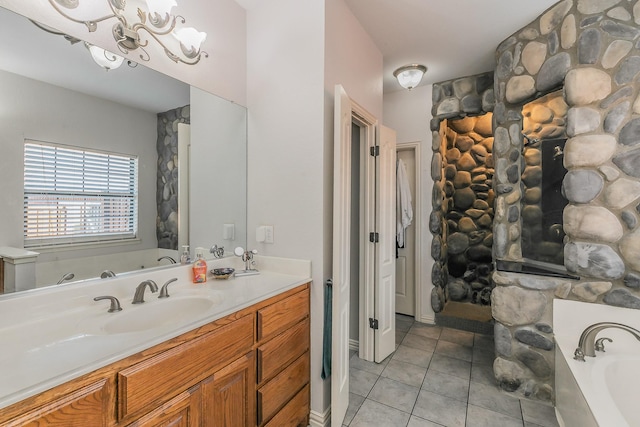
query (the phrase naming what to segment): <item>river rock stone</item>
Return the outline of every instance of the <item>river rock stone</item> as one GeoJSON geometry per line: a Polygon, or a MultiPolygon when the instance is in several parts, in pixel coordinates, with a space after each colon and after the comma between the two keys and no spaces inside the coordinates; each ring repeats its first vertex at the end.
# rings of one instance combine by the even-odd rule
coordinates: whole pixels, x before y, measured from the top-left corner
{"type": "Polygon", "coordinates": [[[613,280],[621,278],[625,272],[625,264],[618,254],[610,246],[594,243],[570,242],[565,245],[565,266],[568,271],[581,275],[599,278],[607,280],[613,280]]]}
{"type": "Polygon", "coordinates": [[[608,46],[604,54],[601,63],[604,69],[610,69],[616,66],[622,58],[624,58],[631,50],[633,46],[632,42],[625,40],[615,40],[608,46]]]}
{"type": "Polygon", "coordinates": [[[529,74],[533,75],[537,74],[545,60],[547,51],[547,45],[542,43],[533,41],[526,44],[522,52],[522,63],[529,74]]]}
{"type": "Polygon", "coordinates": [[[491,249],[483,245],[476,245],[470,247],[467,251],[467,255],[470,260],[478,262],[492,262],[492,253],[491,249]]]}
{"type": "Polygon", "coordinates": [[[632,146],[637,145],[640,141],[640,118],[635,118],[627,123],[620,131],[619,140],[620,143],[627,146],[632,146]]]}
{"type": "Polygon", "coordinates": [[[444,299],[444,294],[442,288],[437,287],[433,287],[431,293],[431,304],[432,308],[435,313],[440,313],[444,307],[445,302],[444,299]]]}
{"type": "Polygon", "coordinates": [[[459,230],[464,233],[469,233],[477,230],[477,227],[474,222],[471,218],[465,217],[460,220],[458,226],[459,226],[459,230]]]}
{"type": "Polygon", "coordinates": [[[468,188],[463,188],[456,190],[453,196],[453,202],[455,207],[461,210],[465,210],[471,207],[476,199],[475,193],[471,188],[467,187],[468,188]]]}
{"type": "Polygon", "coordinates": [[[451,254],[458,254],[462,253],[468,249],[469,245],[469,239],[467,235],[463,233],[458,232],[452,234],[448,236],[447,242],[448,252],[451,254]]]}
{"type": "Polygon", "coordinates": [[[578,40],[578,60],[580,64],[595,64],[600,56],[601,42],[601,35],[600,30],[593,28],[583,31],[578,40]]]}
{"type": "Polygon", "coordinates": [[[640,178],[640,149],[632,149],[634,150],[625,151],[620,153],[613,157],[612,161],[619,168],[628,175],[636,178],[640,178]]]}
{"type": "Polygon", "coordinates": [[[522,347],[515,351],[515,357],[533,372],[537,377],[544,378],[549,377],[553,371],[548,361],[539,353],[528,348],[522,347]]]}
{"type": "MultiPolygon", "coordinates": [[[[462,153],[468,151],[474,145],[474,141],[470,136],[464,135],[457,135],[456,139],[455,140],[455,145],[462,153]]],[[[472,124],[474,123],[473,121],[472,124]]]]}
{"type": "Polygon", "coordinates": [[[526,186],[530,188],[538,186],[542,181],[542,168],[539,166],[528,166],[522,175],[522,182],[524,182],[526,186]]]}
{"type": "Polygon", "coordinates": [[[515,326],[531,324],[540,320],[545,310],[547,303],[547,299],[543,293],[536,291],[529,291],[513,286],[507,286],[505,287],[497,287],[493,290],[492,299],[492,312],[494,319],[508,326],[515,326]]]}
{"type": "Polygon", "coordinates": [[[616,242],[623,236],[624,231],[620,222],[614,214],[606,208],[598,206],[583,206],[569,205],[564,210],[563,221],[565,232],[574,239],[591,241],[616,242]]]}
{"type": "Polygon", "coordinates": [[[512,354],[512,336],[510,330],[501,323],[495,323],[494,328],[494,342],[496,353],[501,356],[510,357],[512,354]]]}
{"type": "Polygon", "coordinates": [[[575,68],[566,73],[565,82],[565,92],[568,103],[572,106],[581,106],[591,104],[592,102],[599,101],[607,97],[611,93],[612,87],[611,77],[605,72],[596,68],[575,68]]]}
{"type": "Polygon", "coordinates": [[[563,49],[567,50],[575,44],[577,32],[576,31],[576,25],[575,16],[571,14],[571,15],[566,16],[562,24],[560,33],[561,39],[561,45],[563,49]]]}
{"type": "Polygon", "coordinates": [[[530,346],[544,350],[549,351],[554,348],[554,343],[549,339],[537,332],[533,330],[526,328],[516,330],[514,335],[517,340],[524,344],[530,345],[530,346]]]}
{"type": "Polygon", "coordinates": [[[460,112],[460,103],[459,99],[451,97],[443,100],[437,107],[436,116],[439,118],[448,118],[457,116],[460,112]]]}
{"type": "Polygon", "coordinates": [[[455,176],[453,182],[454,187],[458,189],[460,188],[469,187],[471,184],[471,174],[467,171],[459,171],[455,176]]]}
{"type": "Polygon", "coordinates": [[[624,285],[630,288],[635,289],[640,289],[640,273],[632,272],[631,272],[624,276],[624,285]]]}
{"type": "Polygon", "coordinates": [[[553,333],[553,328],[549,325],[545,323],[537,323],[535,326],[538,330],[544,333],[551,334],[553,333]]]}
{"type": "Polygon", "coordinates": [[[608,186],[607,190],[604,195],[604,200],[607,206],[617,209],[623,208],[640,197],[640,182],[625,178],[621,178],[608,186]]]}
{"type": "Polygon", "coordinates": [[[611,291],[604,296],[603,301],[607,304],[614,306],[626,308],[636,309],[640,309],[640,298],[632,294],[629,290],[622,288],[618,289],[615,289],[611,291]]]}
{"type": "MultiPolygon", "coordinates": [[[[570,139],[566,142],[564,159],[565,167],[568,169],[591,166],[600,166],[610,159],[616,149],[617,142],[614,136],[610,135],[580,135],[570,139]]],[[[640,178],[640,168],[638,172],[640,178]]]]}
{"type": "Polygon", "coordinates": [[[621,254],[630,267],[635,270],[640,270],[640,256],[637,254],[640,254],[640,230],[636,230],[626,235],[622,240],[619,245],[619,249],[621,254]]]}
{"type": "Polygon", "coordinates": [[[535,188],[531,188],[526,190],[524,194],[524,199],[523,199],[526,204],[537,204],[541,199],[542,193],[541,188],[537,187],[535,188]]]}
{"type": "Polygon", "coordinates": [[[461,158],[458,160],[457,165],[456,164],[458,170],[466,171],[470,171],[474,169],[477,165],[476,161],[473,158],[470,153],[466,152],[467,153],[462,154],[461,158]]]}
{"type": "Polygon", "coordinates": [[[622,63],[619,69],[616,73],[614,77],[614,81],[619,85],[627,84],[634,80],[634,79],[640,71],[640,56],[632,56],[625,59],[622,63]]]}
{"type": "Polygon", "coordinates": [[[493,369],[496,379],[501,389],[510,392],[516,391],[522,385],[522,378],[527,378],[527,372],[518,363],[499,357],[494,360],[493,369]]]}
{"type": "Polygon", "coordinates": [[[603,30],[615,38],[620,38],[629,40],[633,40],[637,38],[640,33],[640,30],[634,27],[617,22],[609,20],[604,20],[600,25],[603,30]]]}
{"type": "Polygon", "coordinates": [[[595,302],[599,296],[609,291],[612,287],[612,282],[584,282],[576,285],[572,288],[572,293],[581,299],[588,302],[595,302]]]}
{"type": "Polygon", "coordinates": [[[633,212],[629,211],[625,211],[621,212],[621,218],[627,227],[632,230],[637,226],[638,220],[636,216],[633,212]]]}
{"type": "Polygon", "coordinates": [[[575,136],[584,133],[592,132],[599,128],[601,119],[600,112],[594,108],[586,107],[575,107],[568,110],[567,117],[567,127],[566,131],[569,136],[575,136]]]}
{"type": "Polygon", "coordinates": [[[587,203],[595,199],[604,187],[604,180],[600,174],[592,170],[584,169],[570,171],[566,174],[562,184],[562,190],[564,195],[570,202],[577,203],[587,203]]]}
{"type": "Polygon", "coordinates": [[[512,104],[518,104],[532,97],[536,91],[536,84],[534,78],[528,75],[524,75],[511,77],[507,83],[505,99],[512,104]]]}
{"type": "Polygon", "coordinates": [[[603,129],[608,133],[614,134],[626,118],[630,110],[630,104],[629,100],[621,103],[611,110],[607,115],[604,121],[603,129]]]}
{"type": "Polygon", "coordinates": [[[561,85],[571,65],[571,58],[569,54],[565,52],[563,52],[547,59],[541,67],[536,80],[535,87],[536,91],[545,92],[558,86],[561,85]]]}
{"type": "Polygon", "coordinates": [[[555,297],[563,299],[567,298],[571,290],[571,284],[569,283],[563,283],[556,287],[556,288],[554,292],[555,297]]]}
{"type": "Polygon", "coordinates": [[[578,0],[578,11],[581,13],[586,15],[591,14],[602,12],[621,2],[621,0],[578,0]]]}
{"type": "Polygon", "coordinates": [[[544,35],[548,34],[561,24],[564,18],[570,10],[573,4],[572,0],[563,0],[555,5],[539,18],[540,32],[543,36],[544,35]]]}
{"type": "Polygon", "coordinates": [[[450,282],[447,287],[448,293],[451,300],[456,301],[462,301],[466,299],[469,293],[469,286],[463,281],[456,280],[450,282]]]}
{"type": "Polygon", "coordinates": [[[432,234],[441,234],[442,230],[442,220],[443,220],[441,211],[432,211],[430,215],[429,222],[429,228],[432,234]]]}

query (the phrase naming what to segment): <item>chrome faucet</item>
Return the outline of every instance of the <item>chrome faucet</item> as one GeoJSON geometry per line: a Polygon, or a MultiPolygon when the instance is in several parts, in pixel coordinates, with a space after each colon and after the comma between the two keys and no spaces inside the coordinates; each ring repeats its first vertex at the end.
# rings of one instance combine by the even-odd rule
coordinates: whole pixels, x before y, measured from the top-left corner
{"type": "Polygon", "coordinates": [[[171,264],[176,264],[176,260],[170,256],[166,256],[166,255],[158,258],[157,261],[159,262],[164,259],[168,259],[171,264]]]}
{"type": "Polygon", "coordinates": [[[173,278],[169,280],[162,286],[158,298],[167,298],[170,296],[168,292],[168,285],[178,280],[177,278],[173,278]]]}
{"type": "Polygon", "coordinates": [[[98,301],[107,299],[111,301],[110,307],[108,310],[109,313],[121,311],[122,309],[119,301],[116,297],[110,296],[99,296],[94,298],[94,301],[98,301]]]}
{"type": "Polygon", "coordinates": [[[145,289],[148,285],[151,292],[157,292],[158,290],[157,284],[152,280],[145,280],[138,285],[135,292],[132,304],[139,304],[144,303],[144,295],[145,289]]]}
{"type": "Polygon", "coordinates": [[[611,322],[600,322],[589,326],[583,331],[579,339],[578,347],[574,353],[574,359],[580,361],[585,361],[584,356],[595,357],[595,351],[604,351],[604,340],[611,342],[613,341],[609,338],[601,338],[596,340],[597,334],[604,329],[613,328],[620,329],[628,332],[634,336],[640,342],[640,331],[623,324],[611,322]]]}

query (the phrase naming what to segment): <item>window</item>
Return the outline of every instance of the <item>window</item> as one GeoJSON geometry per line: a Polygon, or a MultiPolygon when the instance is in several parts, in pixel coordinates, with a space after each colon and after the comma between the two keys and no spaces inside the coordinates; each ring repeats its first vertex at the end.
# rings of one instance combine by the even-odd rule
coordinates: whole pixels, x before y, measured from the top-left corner
{"type": "Polygon", "coordinates": [[[137,233],[137,157],[26,140],[24,155],[24,235],[25,247],[44,246],[130,239],[135,238],[137,233]]]}

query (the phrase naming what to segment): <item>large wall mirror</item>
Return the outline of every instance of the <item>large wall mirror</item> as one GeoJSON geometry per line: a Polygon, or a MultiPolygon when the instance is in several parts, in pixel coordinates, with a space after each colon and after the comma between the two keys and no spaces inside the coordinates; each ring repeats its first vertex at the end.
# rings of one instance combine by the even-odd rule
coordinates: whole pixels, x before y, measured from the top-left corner
{"type": "Polygon", "coordinates": [[[24,248],[24,145],[26,139],[136,156],[138,160],[138,234],[136,239],[123,243],[72,245],[29,249],[39,253],[36,264],[36,287],[55,284],[67,273],[73,274],[75,280],[89,279],[109,270],[117,274],[142,268],[171,267],[169,257],[179,260],[181,244],[190,244],[192,254],[195,247],[223,246],[231,254],[234,246],[246,246],[246,108],[161,74],[142,65],[131,67],[124,63],[120,68],[107,71],[96,64],[83,42],[71,43],[62,36],[45,31],[26,18],[0,7],[0,34],[4,42],[0,44],[0,179],[0,247],[24,248]],[[166,220],[170,214],[180,227],[169,248],[158,230],[158,222],[166,220]],[[179,144],[185,149],[179,159],[177,147],[164,147],[170,143],[157,135],[167,130],[187,135],[179,144]],[[170,175],[180,173],[180,185],[164,181],[158,174],[161,162],[170,175]],[[159,114],[170,111],[171,120],[160,119],[159,114]],[[178,210],[175,192],[181,197],[180,205],[185,207],[178,210]],[[185,134],[181,129],[188,123],[185,134]]]}

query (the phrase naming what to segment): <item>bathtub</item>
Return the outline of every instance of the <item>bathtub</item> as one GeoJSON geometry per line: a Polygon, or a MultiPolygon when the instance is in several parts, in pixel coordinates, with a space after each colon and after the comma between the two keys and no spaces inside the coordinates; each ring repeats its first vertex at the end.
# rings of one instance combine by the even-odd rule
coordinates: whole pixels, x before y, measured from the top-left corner
{"type": "Polygon", "coordinates": [[[110,270],[117,274],[163,265],[167,265],[171,262],[165,259],[158,261],[161,256],[170,256],[179,263],[179,254],[177,250],[157,249],[150,249],[87,257],[52,261],[36,262],[36,287],[42,287],[56,283],[65,273],[74,273],[73,281],[89,279],[99,277],[103,271],[110,270]]]}
{"type": "Polygon", "coordinates": [[[561,300],[555,300],[553,308],[555,341],[557,345],[555,382],[556,392],[556,412],[560,426],[573,427],[631,427],[640,426],[640,343],[629,333],[616,329],[605,329],[599,333],[598,337],[610,337],[614,342],[605,342],[605,352],[596,352],[596,358],[586,357],[585,363],[572,359],[581,333],[589,325],[599,322],[613,322],[625,324],[640,330],[640,311],[598,304],[561,300]]]}

